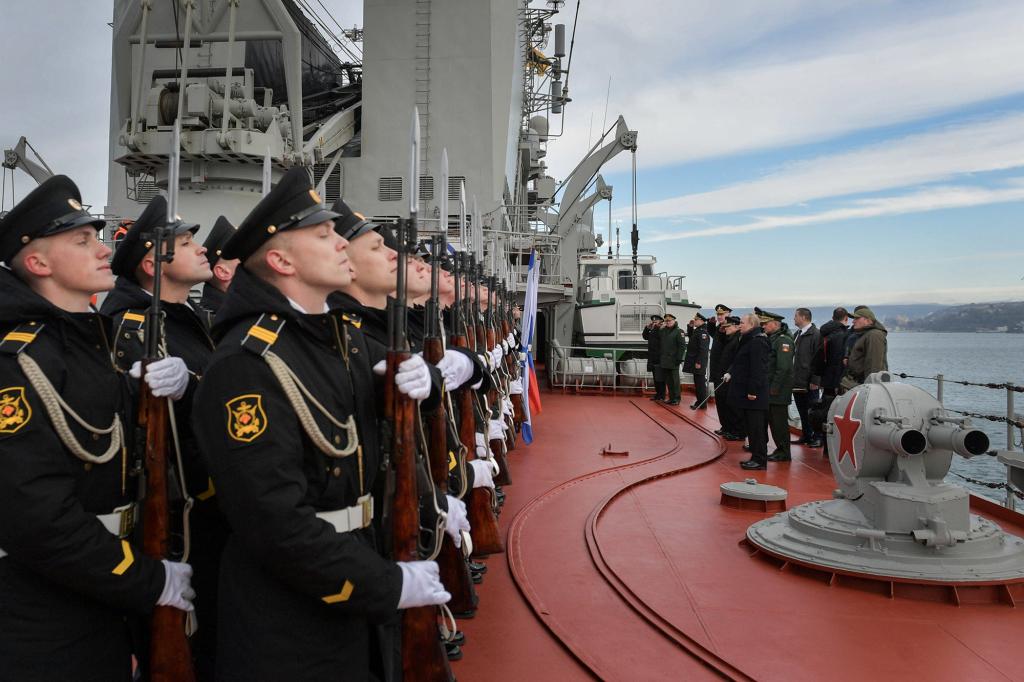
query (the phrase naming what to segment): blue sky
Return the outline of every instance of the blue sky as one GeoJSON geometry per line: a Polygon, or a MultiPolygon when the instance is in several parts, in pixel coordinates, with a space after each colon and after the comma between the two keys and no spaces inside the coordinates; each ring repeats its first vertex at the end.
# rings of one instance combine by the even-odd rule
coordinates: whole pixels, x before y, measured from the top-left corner
{"type": "MultiPolygon", "coordinates": [[[[1024,94],[1024,3],[1000,1],[878,0],[644,0],[625,5],[617,0],[583,0],[568,85],[573,102],[566,109],[566,134],[549,146],[549,172],[559,179],[577,163],[601,130],[609,79],[612,83],[605,128],[621,113],[639,136],[639,208],[642,252],[656,254],[663,269],[686,276],[691,298],[703,304],[762,305],[922,302],[956,303],[1024,298],[1024,94]]],[[[54,168],[76,177],[93,206],[104,204],[110,57],[110,4],[47,0],[14,0],[4,3],[4,25],[17,26],[0,45],[0,90],[18,103],[0,108],[0,145],[8,147],[25,134],[54,168]],[[37,49],[44,34],[51,49],[37,49]]],[[[612,213],[628,234],[630,209],[630,159],[623,153],[603,169],[605,180],[616,187],[612,213]]],[[[323,0],[343,26],[361,24],[361,0],[323,0]]],[[[607,206],[597,209],[597,230],[607,229],[607,206]]],[[[571,24],[575,3],[569,1],[559,20],[571,24]]],[[[23,195],[31,181],[19,173],[17,195],[23,195]]]]}

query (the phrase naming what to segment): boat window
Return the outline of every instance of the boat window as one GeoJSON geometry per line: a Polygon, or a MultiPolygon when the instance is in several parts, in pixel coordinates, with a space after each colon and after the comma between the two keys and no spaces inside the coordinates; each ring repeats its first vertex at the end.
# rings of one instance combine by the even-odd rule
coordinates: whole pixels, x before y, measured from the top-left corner
{"type": "Polygon", "coordinates": [[[592,277],[600,277],[607,276],[608,272],[608,267],[605,265],[586,265],[584,268],[583,279],[585,280],[592,277]]]}
{"type": "Polygon", "coordinates": [[[619,270],[617,280],[618,280],[618,284],[617,288],[621,290],[624,289],[633,289],[633,282],[632,269],[627,270],[619,270]]]}
{"type": "Polygon", "coordinates": [[[646,275],[653,275],[653,266],[650,264],[644,264],[640,266],[639,274],[646,275]]]}

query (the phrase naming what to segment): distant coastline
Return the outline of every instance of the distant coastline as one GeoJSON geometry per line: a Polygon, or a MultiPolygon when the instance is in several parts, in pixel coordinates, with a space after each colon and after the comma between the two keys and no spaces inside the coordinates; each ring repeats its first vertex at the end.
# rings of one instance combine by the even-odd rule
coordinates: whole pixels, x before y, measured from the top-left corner
{"type": "Polygon", "coordinates": [[[951,333],[956,332],[981,333],[1024,333],[1024,302],[1000,302],[992,303],[971,304],[945,307],[918,317],[899,315],[885,317],[882,322],[892,331],[951,333]]]}

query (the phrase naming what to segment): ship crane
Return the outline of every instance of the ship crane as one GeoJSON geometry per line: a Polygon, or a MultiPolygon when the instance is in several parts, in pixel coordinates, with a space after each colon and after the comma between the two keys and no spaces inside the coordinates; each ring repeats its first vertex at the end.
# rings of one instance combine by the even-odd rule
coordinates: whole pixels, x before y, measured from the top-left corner
{"type": "Polygon", "coordinates": [[[5,149],[4,154],[3,167],[12,171],[19,168],[24,171],[40,184],[55,174],[52,170],[34,147],[27,140],[23,135],[13,149],[5,149]],[[26,149],[30,149],[38,161],[34,161],[27,156],[26,149]]]}

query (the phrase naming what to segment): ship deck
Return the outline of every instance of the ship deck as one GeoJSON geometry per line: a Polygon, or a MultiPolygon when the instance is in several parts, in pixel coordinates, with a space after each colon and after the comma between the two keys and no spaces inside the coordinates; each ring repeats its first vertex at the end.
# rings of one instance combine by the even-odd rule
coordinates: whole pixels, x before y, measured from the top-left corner
{"type": "MultiPolygon", "coordinates": [[[[744,472],[736,464],[747,456],[737,444],[717,438],[714,410],[696,412],[653,403],[642,397],[577,396],[543,393],[543,412],[534,419],[537,441],[509,453],[513,479],[500,520],[507,537],[507,554],[490,557],[476,617],[458,622],[466,634],[464,658],[452,666],[459,680],[666,680],[717,678],[779,680],[849,679],[1024,680],[1024,671],[1016,647],[1024,626],[1024,608],[998,604],[967,605],[915,600],[830,584],[754,557],[740,543],[747,527],[767,514],[720,506],[720,483],[751,477],[789,490],[788,507],[831,496],[834,483],[826,457],[793,445],[793,462],[769,465],[769,471],[744,472]],[[629,451],[629,456],[604,456],[603,447],[629,451]]],[[[1009,532],[1024,536],[1024,527],[1010,515],[996,520],[1009,532]]],[[[971,511],[999,515],[999,508],[989,504],[971,511]]]]}

